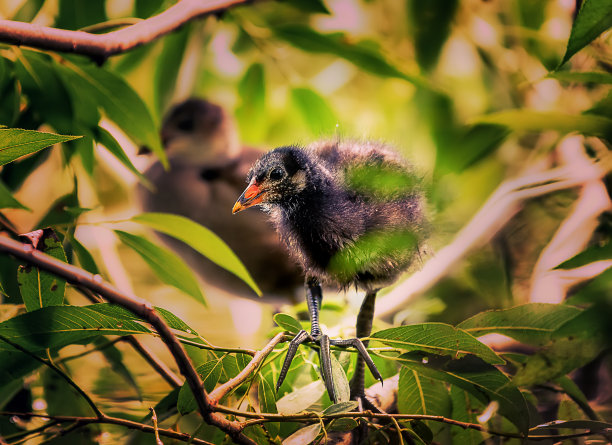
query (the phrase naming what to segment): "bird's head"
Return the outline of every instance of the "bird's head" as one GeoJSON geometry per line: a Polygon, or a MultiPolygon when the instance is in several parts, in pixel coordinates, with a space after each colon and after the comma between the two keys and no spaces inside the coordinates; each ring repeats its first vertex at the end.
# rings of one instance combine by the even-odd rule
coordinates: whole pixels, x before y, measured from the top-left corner
{"type": "Polygon", "coordinates": [[[252,206],[260,204],[282,205],[290,202],[302,193],[309,185],[309,178],[313,165],[307,154],[299,148],[293,146],[277,148],[265,154],[254,164],[247,177],[248,185],[233,207],[232,213],[236,213],[252,206]]]}

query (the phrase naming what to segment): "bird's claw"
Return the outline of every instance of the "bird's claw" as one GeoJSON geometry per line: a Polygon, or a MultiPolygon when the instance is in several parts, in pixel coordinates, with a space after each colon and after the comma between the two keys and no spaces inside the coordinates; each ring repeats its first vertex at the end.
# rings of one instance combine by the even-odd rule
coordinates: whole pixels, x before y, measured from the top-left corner
{"type": "Polygon", "coordinates": [[[284,381],[299,346],[303,343],[307,341],[318,343],[320,347],[319,356],[321,367],[321,374],[330,398],[334,403],[338,403],[337,396],[335,391],[332,373],[331,356],[330,345],[345,347],[353,346],[356,349],[368,367],[373,376],[383,384],[383,379],[381,375],[365,347],[363,343],[359,338],[345,339],[331,339],[326,335],[313,336],[304,330],[300,330],[290,342],[285,359],[282,366],[276,386],[277,392],[284,381]]]}

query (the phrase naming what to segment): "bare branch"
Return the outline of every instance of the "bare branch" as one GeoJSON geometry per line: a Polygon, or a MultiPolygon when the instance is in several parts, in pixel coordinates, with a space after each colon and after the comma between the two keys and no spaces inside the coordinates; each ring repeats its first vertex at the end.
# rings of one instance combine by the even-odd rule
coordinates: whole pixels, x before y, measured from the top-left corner
{"type": "Polygon", "coordinates": [[[102,296],[106,301],[123,307],[149,323],[157,330],[158,334],[173,356],[181,373],[185,378],[194,396],[200,413],[206,422],[219,428],[228,434],[235,442],[252,445],[256,444],[242,433],[241,425],[213,412],[213,403],[203,386],[202,382],[185,350],[167,324],[158,314],[151,303],[136,296],[122,292],[111,284],[103,280],[100,275],[94,275],[84,270],[56,259],[40,251],[36,250],[29,244],[24,244],[4,236],[0,236],[0,251],[11,254],[20,259],[52,273],[78,286],[84,287],[102,296]]]}
{"type": "Polygon", "coordinates": [[[234,377],[223,384],[214,389],[209,395],[211,399],[217,402],[221,400],[226,394],[243,383],[246,379],[250,377],[263,362],[267,356],[271,353],[274,348],[285,336],[284,331],[276,335],[262,350],[258,351],[244,369],[234,377]]]}
{"type": "Polygon", "coordinates": [[[111,56],[125,52],[152,41],[164,35],[177,29],[186,23],[202,16],[223,11],[233,6],[246,3],[247,0],[181,0],[165,11],[157,15],[122,29],[104,34],[96,34],[80,31],[65,30],[9,20],[0,20],[0,41],[11,44],[32,46],[36,48],[85,55],[101,61],[111,56]]]}

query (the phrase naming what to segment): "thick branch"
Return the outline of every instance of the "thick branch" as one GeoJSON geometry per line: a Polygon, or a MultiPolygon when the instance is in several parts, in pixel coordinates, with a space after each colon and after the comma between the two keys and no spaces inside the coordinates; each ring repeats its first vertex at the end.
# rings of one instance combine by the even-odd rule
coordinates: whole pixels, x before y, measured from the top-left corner
{"type": "Polygon", "coordinates": [[[35,249],[29,244],[24,244],[4,236],[0,236],[0,251],[11,254],[20,259],[52,273],[78,286],[84,287],[102,296],[106,301],[123,307],[149,323],[154,327],[170,351],[176,362],[181,373],[185,378],[195,398],[199,411],[206,422],[223,430],[237,442],[255,445],[253,441],[241,433],[240,425],[236,422],[229,421],[224,417],[213,412],[213,403],[204,389],[200,378],[181,344],[166,323],[155,310],[151,303],[136,296],[121,292],[111,284],[104,281],[100,275],[94,275],[84,270],[56,259],[35,249]]]}
{"type": "Polygon", "coordinates": [[[7,20],[0,20],[0,41],[11,44],[24,45],[42,49],[73,53],[89,56],[98,60],[103,60],[110,56],[125,52],[152,41],[168,33],[177,29],[186,23],[201,16],[222,11],[236,5],[246,3],[247,0],[181,0],[162,13],[122,29],[104,34],[92,34],[87,32],[66,30],[7,20]]]}

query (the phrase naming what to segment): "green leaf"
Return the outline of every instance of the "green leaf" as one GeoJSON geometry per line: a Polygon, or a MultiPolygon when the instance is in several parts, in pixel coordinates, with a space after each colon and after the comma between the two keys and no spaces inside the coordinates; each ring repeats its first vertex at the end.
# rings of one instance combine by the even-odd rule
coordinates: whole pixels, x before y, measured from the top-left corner
{"type": "Polygon", "coordinates": [[[597,115],[609,118],[612,118],[612,90],[610,90],[607,96],[599,101],[592,107],[585,111],[584,114],[590,114],[597,115]]]}
{"type": "Polygon", "coordinates": [[[571,269],[576,268],[598,261],[610,260],[612,257],[612,243],[608,242],[605,244],[600,246],[598,245],[590,247],[570,259],[555,267],[555,269],[571,269]]]}
{"type": "Polygon", "coordinates": [[[28,0],[23,2],[20,7],[13,16],[11,20],[18,21],[27,22],[31,22],[44,4],[44,0],[28,0]]]}
{"type": "Polygon", "coordinates": [[[129,368],[124,364],[122,351],[113,344],[108,344],[110,341],[102,337],[94,339],[93,344],[100,347],[99,351],[102,353],[114,372],[123,378],[135,391],[138,395],[139,399],[142,399],[141,389],[129,368]]]}
{"type": "Polygon", "coordinates": [[[342,366],[334,354],[329,355],[331,359],[332,377],[333,381],[334,389],[338,403],[347,402],[350,400],[350,386],[345,372],[342,366]]]}
{"type": "Polygon", "coordinates": [[[358,427],[359,425],[354,419],[350,418],[340,418],[332,420],[328,427],[328,431],[350,431],[358,427]]]}
{"type": "MultiPolygon", "coordinates": [[[[28,311],[32,311],[44,307],[62,305],[64,300],[66,282],[55,275],[29,264],[21,265],[18,269],[18,280],[22,297],[28,311]]],[[[67,262],[62,243],[52,229],[45,229],[40,231],[32,232],[27,235],[36,249],[53,257],[61,261],[67,262]]]]}
{"type": "Polygon", "coordinates": [[[150,182],[134,165],[121,146],[111,134],[105,129],[101,127],[96,127],[94,130],[94,134],[96,141],[102,145],[130,171],[138,177],[142,184],[149,188],[152,187],[150,182]]]}
{"type": "MultiPolygon", "coordinates": [[[[264,377],[260,375],[258,387],[259,408],[262,413],[277,413],[275,392],[272,383],[264,377]]],[[[280,429],[280,422],[268,422],[264,424],[268,432],[272,438],[278,436],[280,429]]]]}
{"type": "MultiPolygon", "coordinates": [[[[486,407],[468,392],[455,385],[451,385],[450,389],[450,393],[452,408],[451,418],[463,422],[476,424],[479,423],[477,417],[486,407]]],[[[484,441],[483,433],[472,429],[466,429],[458,427],[452,427],[451,432],[453,443],[469,445],[479,445],[484,441]]]]}
{"type": "Polygon", "coordinates": [[[110,120],[114,122],[131,138],[138,144],[146,146],[156,154],[164,166],[169,166],[165,153],[162,148],[154,120],[146,105],[136,93],[122,78],[107,70],[90,65],[80,66],[66,61],[65,67],[62,71],[67,81],[72,83],[73,87],[83,95],[87,95],[95,100],[104,111],[110,120]]]}
{"type": "Polygon", "coordinates": [[[340,402],[332,405],[328,407],[323,411],[322,415],[327,415],[343,413],[348,412],[355,410],[358,406],[358,402],[354,401],[346,401],[344,402],[340,402]]]}
{"type": "Polygon", "coordinates": [[[266,94],[264,68],[262,64],[255,63],[249,67],[238,85],[238,93],[241,100],[241,104],[236,110],[235,114],[240,129],[241,139],[251,142],[258,142],[263,141],[266,115],[265,110],[265,100],[266,94]]]}
{"type": "Polygon", "coordinates": [[[291,414],[296,414],[305,410],[312,405],[320,400],[325,392],[325,388],[323,382],[320,380],[316,380],[284,396],[276,402],[278,413],[290,415],[291,414]]]}
{"type": "Polygon", "coordinates": [[[398,409],[399,413],[414,414],[436,415],[448,417],[451,411],[451,405],[448,391],[444,383],[426,376],[421,375],[416,371],[407,367],[402,367],[400,371],[398,390],[398,409]]]}
{"type": "Polygon", "coordinates": [[[527,404],[521,392],[510,381],[504,374],[495,367],[474,356],[468,356],[458,359],[417,352],[405,353],[399,357],[400,363],[424,377],[428,377],[458,386],[477,398],[480,402],[486,405],[492,401],[497,401],[499,405],[499,413],[515,424],[520,432],[525,432],[529,424],[527,404]]]}
{"type": "Polygon", "coordinates": [[[437,61],[442,48],[450,33],[451,28],[451,24],[458,6],[458,0],[430,0],[425,2],[417,0],[413,0],[408,3],[408,12],[410,24],[413,29],[415,52],[417,61],[423,70],[428,71],[434,67],[437,61]]]}
{"type": "Polygon", "coordinates": [[[221,239],[208,229],[182,216],[169,214],[157,213],[143,213],[132,218],[132,221],[146,225],[153,229],[171,236],[184,242],[203,255],[215,263],[236,275],[246,283],[260,296],[261,292],[244,266],[238,258],[231,250],[221,239]]]}
{"type": "Polygon", "coordinates": [[[30,211],[30,209],[22,204],[16,199],[14,197],[11,193],[9,189],[5,186],[3,182],[0,182],[0,209],[12,208],[17,209],[22,209],[30,211]]]}
{"type": "Polygon", "coordinates": [[[67,235],[71,246],[82,268],[93,274],[99,274],[100,272],[97,266],[93,257],[87,248],[78,240],[72,235],[67,235]]]}
{"type": "Polygon", "coordinates": [[[163,40],[163,48],[160,54],[156,58],[156,68],[154,72],[154,106],[159,114],[166,109],[171,96],[175,89],[181,64],[183,59],[192,27],[187,24],[176,31],[166,36],[163,40]]]}
{"type": "MultiPolygon", "coordinates": [[[[214,389],[220,378],[222,369],[222,361],[219,359],[215,359],[207,362],[198,367],[196,370],[202,379],[206,391],[210,392],[214,389]]],[[[178,398],[177,406],[178,412],[184,415],[197,409],[197,405],[190,387],[186,382],[181,388],[178,398]]]]}
{"type": "Polygon", "coordinates": [[[282,0],[286,3],[294,7],[305,12],[312,13],[331,14],[327,7],[322,0],[282,0]]]}
{"type": "Polygon", "coordinates": [[[612,74],[605,72],[598,72],[594,71],[590,72],[564,71],[556,71],[548,74],[547,77],[556,79],[565,82],[597,83],[600,84],[612,84],[612,74]]]}
{"type": "Polygon", "coordinates": [[[460,323],[457,327],[476,337],[491,333],[497,333],[505,335],[527,344],[542,345],[549,341],[553,332],[565,323],[580,314],[581,310],[573,306],[558,304],[530,303],[503,310],[493,310],[480,313],[460,323]]]}
{"type": "Polygon", "coordinates": [[[484,123],[504,125],[515,131],[535,131],[554,130],[564,134],[574,132],[578,132],[583,134],[610,138],[612,130],[612,120],[604,117],[592,115],[573,115],[556,112],[544,112],[528,110],[511,110],[503,111],[482,116],[475,120],[479,123],[484,123]]]}
{"type": "Polygon", "coordinates": [[[326,100],[313,90],[308,88],[292,88],[291,93],[292,101],[306,123],[310,131],[313,135],[320,136],[323,134],[331,134],[335,129],[338,121],[333,111],[326,100]]]}
{"type": "Polygon", "coordinates": [[[313,442],[321,431],[321,423],[317,421],[317,423],[301,428],[291,435],[284,440],[283,439],[282,445],[307,445],[313,442]]]}
{"type": "MultiPolygon", "coordinates": [[[[126,309],[116,305],[108,303],[101,303],[88,306],[87,307],[106,316],[121,320],[140,321],[145,321],[126,309]]],[[[197,335],[196,331],[194,330],[176,316],[167,310],[156,306],[155,309],[168,325],[172,329],[173,329],[191,334],[197,335]]]]}
{"type": "Polygon", "coordinates": [[[440,323],[424,323],[415,325],[396,327],[376,332],[370,337],[390,346],[408,351],[420,350],[442,355],[451,355],[455,357],[460,357],[470,353],[491,364],[505,364],[504,360],[491,349],[466,332],[448,325],[440,323]]]}
{"type": "Polygon", "coordinates": [[[52,145],[76,139],[81,136],[61,135],[30,130],[18,129],[0,129],[0,165],[4,165],[26,155],[36,152],[52,145]]]}
{"type": "MultiPolygon", "coordinates": [[[[145,333],[152,333],[149,329],[138,322],[108,316],[94,309],[95,305],[87,307],[65,306],[48,306],[10,319],[0,324],[0,335],[22,346],[32,352],[59,348],[103,335],[125,335],[145,333]]],[[[0,352],[14,350],[10,345],[0,342],[0,352]]],[[[0,360],[0,367],[6,367],[11,365],[0,360]]]]}
{"type": "Polygon", "coordinates": [[[75,30],[106,21],[105,4],[105,0],[89,0],[85,3],[79,0],[59,0],[59,11],[55,25],[57,28],[75,30]]]}
{"type": "Polygon", "coordinates": [[[136,251],[151,268],[161,281],[182,291],[189,295],[199,302],[206,306],[206,302],[200,288],[198,281],[193,273],[181,258],[172,252],[165,248],[160,247],[140,236],[135,235],[115,229],[115,233],[124,244],[136,251]]]}
{"type": "Polygon", "coordinates": [[[585,0],[582,5],[574,22],[568,42],[565,54],[559,66],[563,65],[566,62],[577,52],[588,44],[602,33],[612,26],[612,3],[608,0],[585,0]]]}
{"type": "Polygon", "coordinates": [[[285,330],[291,333],[296,333],[303,329],[300,322],[290,315],[283,313],[278,313],[273,316],[273,319],[276,324],[285,330]]]}
{"type": "Polygon", "coordinates": [[[289,25],[281,25],[271,29],[277,38],[286,41],[292,45],[307,52],[331,54],[349,61],[358,67],[373,74],[384,77],[393,77],[403,79],[421,87],[430,88],[429,82],[422,78],[404,73],[388,62],[384,58],[379,52],[369,47],[347,43],[349,39],[341,34],[320,34],[312,28],[304,25],[291,24],[289,25]]]}

